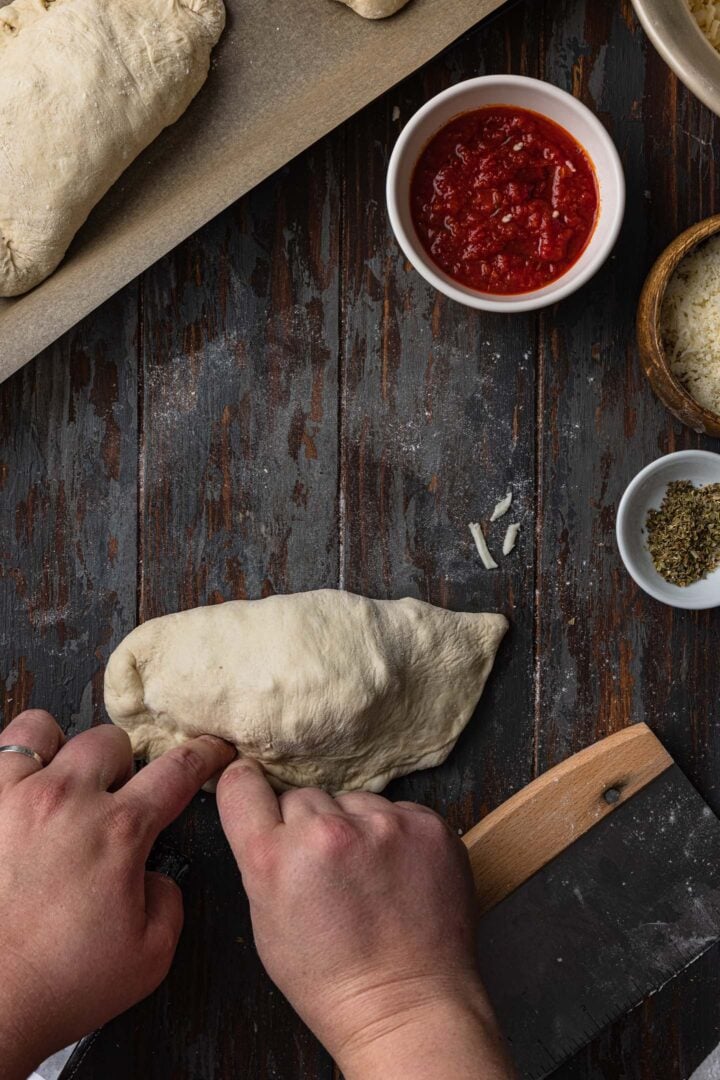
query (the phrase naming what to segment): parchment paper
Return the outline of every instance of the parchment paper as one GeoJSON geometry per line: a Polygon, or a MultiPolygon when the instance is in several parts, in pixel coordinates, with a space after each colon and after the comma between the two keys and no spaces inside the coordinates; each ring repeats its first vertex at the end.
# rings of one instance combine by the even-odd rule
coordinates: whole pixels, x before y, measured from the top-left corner
{"type": "Polygon", "coordinates": [[[57,272],[23,297],[0,301],[0,382],[161,256],[290,159],[432,57],[503,2],[499,0],[414,0],[399,14],[386,20],[366,21],[336,0],[227,0],[228,24],[213,57],[209,80],[180,121],[164,132],[130,167],[92,213],[57,272]]]}

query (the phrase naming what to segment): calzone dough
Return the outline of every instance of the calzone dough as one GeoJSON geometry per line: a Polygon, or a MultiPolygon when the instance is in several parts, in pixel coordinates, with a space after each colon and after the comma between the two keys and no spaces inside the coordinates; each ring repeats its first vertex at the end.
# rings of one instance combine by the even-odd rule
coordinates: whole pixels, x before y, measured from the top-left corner
{"type": "Polygon", "coordinates": [[[379,791],[394,777],[443,762],[468,721],[481,694],[508,622],[502,615],[452,613],[414,599],[375,601],[338,590],[319,591],[204,607],[147,621],[128,635],[111,655],[105,675],[105,704],[111,719],[129,733],[135,756],[152,758],[198,734],[212,733],[234,743],[240,753],[259,760],[277,787],[318,786],[335,793],[357,789],[379,791]]]}
{"type": "Polygon", "coordinates": [[[166,127],[178,119],[207,78],[211,50],[223,30],[225,15],[222,0],[19,0],[0,9],[0,296],[13,296],[32,288],[55,269],[91,209],[131,162],[166,127]]]}
{"type": "Polygon", "coordinates": [[[340,0],[356,12],[366,18],[373,19],[380,19],[393,15],[406,5],[410,0],[340,0]]]}

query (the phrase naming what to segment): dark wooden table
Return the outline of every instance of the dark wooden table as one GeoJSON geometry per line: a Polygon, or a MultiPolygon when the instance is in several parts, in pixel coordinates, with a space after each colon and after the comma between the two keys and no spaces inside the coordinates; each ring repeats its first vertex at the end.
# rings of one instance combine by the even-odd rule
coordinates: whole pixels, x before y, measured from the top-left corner
{"type": "MultiPolygon", "coordinates": [[[[333,585],[382,598],[410,595],[458,609],[505,611],[513,622],[481,706],[446,766],[392,784],[388,795],[425,801],[463,830],[533,777],[585,744],[637,720],[649,722],[716,811],[720,811],[720,621],[718,612],[675,612],[640,593],[622,568],[612,532],[619,497],[633,473],[656,456],[681,447],[718,446],[679,426],[652,395],[638,364],[632,327],[639,290],[654,256],[683,227],[717,209],[717,120],[680,85],[649,46],[626,1],[528,0],[505,9],[214,220],[0,388],[0,698],[4,723],[29,705],[49,707],[71,734],[103,721],[102,670],[112,648],[139,620],[195,605],[333,585]],[[505,317],[472,312],[436,295],[403,259],[389,231],[382,192],[389,151],[404,122],[427,97],[463,77],[509,71],[538,76],[574,92],[598,114],[617,142],[628,176],[628,210],[617,250],[596,278],[577,295],[539,314],[505,317]],[[494,574],[482,570],[466,524],[484,516],[510,485],[523,526],[517,551],[494,574]]],[[[246,904],[209,797],[200,797],[171,833],[192,861],[186,888],[187,927],[172,974],[157,995],[108,1026],[77,1075],[94,1080],[326,1079],[334,1066],[265,978],[253,948],[246,904]]],[[[562,1069],[565,1078],[685,1078],[720,1038],[720,972],[713,952],[562,1069]]]]}

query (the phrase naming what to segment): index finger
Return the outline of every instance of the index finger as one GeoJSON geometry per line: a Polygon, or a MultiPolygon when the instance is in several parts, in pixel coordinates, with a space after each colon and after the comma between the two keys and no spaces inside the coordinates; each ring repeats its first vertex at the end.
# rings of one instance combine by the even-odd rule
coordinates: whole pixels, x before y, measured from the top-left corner
{"type": "Polygon", "coordinates": [[[222,826],[235,856],[239,861],[243,858],[247,843],[251,840],[267,834],[283,821],[278,799],[259,765],[250,759],[242,758],[225,770],[217,786],[217,802],[222,826]]]}
{"type": "Polygon", "coordinates": [[[233,760],[237,753],[233,746],[214,736],[202,735],[166,752],[142,769],[117,792],[112,796],[116,801],[130,806],[141,820],[147,824],[147,836],[152,841],[159,833],[176,819],[204,784],[233,760]]]}

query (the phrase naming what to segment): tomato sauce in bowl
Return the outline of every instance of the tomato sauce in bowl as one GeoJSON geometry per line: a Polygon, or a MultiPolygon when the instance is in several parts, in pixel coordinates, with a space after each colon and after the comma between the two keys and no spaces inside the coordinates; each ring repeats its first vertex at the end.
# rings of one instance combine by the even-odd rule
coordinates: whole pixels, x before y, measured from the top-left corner
{"type": "Polygon", "coordinates": [[[425,146],[414,169],[410,190],[410,206],[413,223],[421,244],[434,263],[457,283],[481,292],[507,295],[534,292],[568,272],[587,246],[597,221],[599,208],[598,184],[593,164],[582,146],[562,127],[539,113],[515,106],[491,105],[463,113],[450,120],[425,146]]]}

